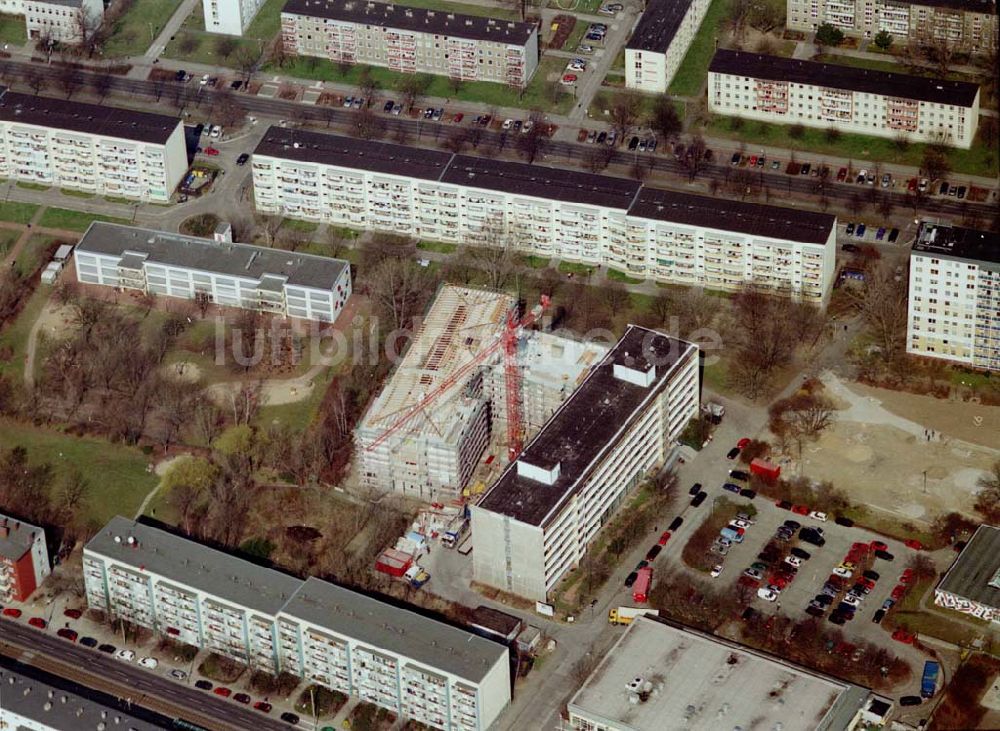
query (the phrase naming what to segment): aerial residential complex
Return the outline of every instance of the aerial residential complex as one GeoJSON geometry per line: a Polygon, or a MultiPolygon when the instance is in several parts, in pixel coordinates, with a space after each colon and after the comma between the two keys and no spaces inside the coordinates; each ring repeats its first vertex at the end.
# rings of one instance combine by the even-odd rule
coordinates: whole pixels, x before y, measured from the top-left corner
{"type": "Polygon", "coordinates": [[[740,202],[645,187],[634,180],[372,141],[272,126],[253,154],[254,195],[258,211],[359,229],[384,231],[435,241],[476,244],[488,233],[525,253],[614,268],[638,278],[733,291],[752,281],[805,301],[823,303],[833,286],[836,218],[827,214],[740,202]]]}
{"type": "Polygon", "coordinates": [[[350,264],[343,260],[276,249],[205,239],[168,232],[94,221],[74,250],[78,282],[137,291],[161,296],[194,299],[202,295],[213,304],[259,310],[285,317],[326,322],[336,321],[352,292],[350,264]]]}
{"type": "Polygon", "coordinates": [[[1000,528],[981,524],[959,554],[951,568],[947,571],[935,589],[935,605],[974,616],[980,619],[1000,623],[1000,528]]]}
{"type": "Polygon", "coordinates": [[[12,92],[0,86],[0,176],[23,182],[136,200],[168,201],[188,167],[183,124],[179,118],[106,106],[12,92]]]}
{"type": "Polygon", "coordinates": [[[648,616],[637,617],[568,703],[568,729],[576,731],[659,731],[665,728],[664,719],[674,719],[678,727],[691,731],[716,731],[720,729],[808,729],[816,731],[850,731],[857,728],[881,728],[893,706],[892,701],[872,694],[870,690],[790,663],[723,638],[648,616]]]}
{"type": "Polygon", "coordinates": [[[324,58],[339,63],[362,64],[384,67],[403,73],[429,73],[467,81],[487,81],[518,87],[525,86],[537,67],[539,55],[537,26],[533,24],[362,0],[288,0],[282,10],[282,38],[286,53],[324,58]]]}
{"type": "Polygon", "coordinates": [[[29,39],[37,41],[44,40],[66,43],[76,43],[82,40],[82,31],[89,35],[95,31],[101,23],[104,12],[103,0],[23,0],[23,12],[29,39]]]}
{"type": "Polygon", "coordinates": [[[907,353],[955,361],[965,365],[990,371],[1000,371],[1000,235],[994,232],[981,231],[925,221],[921,223],[910,253],[908,305],[907,353]]]}
{"type": "Polygon", "coordinates": [[[51,570],[44,530],[11,517],[0,515],[0,602],[26,601],[49,575],[51,570]]]}
{"type": "Polygon", "coordinates": [[[486,731],[510,702],[511,693],[509,650],[504,646],[442,622],[314,578],[303,581],[147,525],[116,516],[84,548],[84,578],[88,604],[115,617],[124,618],[166,636],[223,654],[268,673],[286,672],[360,698],[444,731],[486,731]]]}
{"type": "Polygon", "coordinates": [[[237,36],[241,36],[247,29],[259,10],[266,0],[202,0],[203,14],[206,32],[237,36]]]}
{"type": "Polygon", "coordinates": [[[649,0],[625,48],[626,87],[649,93],[665,93],[700,27],[710,4],[709,0],[649,0]]]}
{"type": "Polygon", "coordinates": [[[811,32],[824,22],[836,26],[846,33],[870,38],[883,30],[900,39],[926,45],[945,41],[957,49],[975,52],[997,49],[998,29],[997,8],[995,0],[873,0],[787,0],[787,26],[792,29],[811,32]]]}
{"type": "Polygon", "coordinates": [[[980,100],[978,84],[934,79],[802,60],[721,49],[716,52],[709,68],[708,85],[708,108],[714,113],[762,121],[827,129],[833,126],[840,131],[919,142],[937,142],[964,149],[971,147],[977,130],[980,100]]]}
{"type": "Polygon", "coordinates": [[[680,433],[700,408],[700,353],[695,345],[640,327],[630,325],[625,334],[561,406],[472,509],[473,565],[475,580],[530,599],[545,601],[558,580],[579,562],[593,538],[631,491],[652,470],[664,466],[680,433]]]}

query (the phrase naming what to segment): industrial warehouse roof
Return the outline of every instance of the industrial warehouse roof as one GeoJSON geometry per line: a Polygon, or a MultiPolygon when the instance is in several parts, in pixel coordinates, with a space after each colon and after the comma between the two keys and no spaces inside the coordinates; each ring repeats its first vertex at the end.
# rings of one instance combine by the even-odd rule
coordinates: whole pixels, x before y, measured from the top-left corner
{"type": "Polygon", "coordinates": [[[666,728],[683,728],[687,731],[716,731],[720,729],[808,729],[812,731],[846,731],[870,695],[870,690],[802,668],[724,639],[646,616],[637,618],[569,702],[569,711],[614,728],[627,728],[636,731],[659,731],[666,728]],[[628,687],[637,681],[642,693],[632,693],[628,687]]]}
{"type": "Polygon", "coordinates": [[[0,514],[0,556],[15,562],[31,549],[34,541],[34,535],[43,533],[42,529],[30,524],[0,514]]]}
{"type": "Polygon", "coordinates": [[[669,378],[675,365],[696,346],[648,329],[630,325],[626,333],[549,420],[525,448],[518,460],[509,465],[479,503],[479,508],[502,514],[531,525],[543,525],[561,503],[573,493],[609,448],[613,447],[637,414],[669,378]],[[552,485],[545,485],[535,480],[519,475],[517,466],[520,461],[546,469],[559,465],[559,476],[552,485]],[[651,366],[656,368],[652,386],[644,387],[616,377],[613,370],[616,365],[645,372],[651,366]]]}
{"type": "MultiPolygon", "coordinates": [[[[0,709],[37,723],[37,728],[54,729],[61,731],[101,731],[105,729],[119,729],[133,731],[149,731],[175,728],[171,719],[125,701],[5,657],[0,657],[0,709]]],[[[25,729],[23,725],[14,725],[15,729],[25,729]]]]}
{"type": "Polygon", "coordinates": [[[315,17],[402,30],[501,43],[523,45],[530,37],[536,28],[533,24],[478,16],[464,15],[445,11],[357,0],[289,0],[282,9],[282,13],[315,17]]]}
{"type": "Polygon", "coordinates": [[[117,515],[87,543],[85,550],[123,564],[140,573],[154,574],[181,587],[188,587],[236,605],[272,616],[276,615],[302,583],[299,579],[157,528],[117,515]]]}
{"type": "Polygon", "coordinates": [[[182,122],[175,117],[108,106],[91,104],[7,91],[5,87],[0,87],[0,121],[26,124],[148,143],[164,144],[182,122]]]}
{"type": "Polygon", "coordinates": [[[249,279],[259,280],[266,276],[282,278],[289,284],[331,291],[349,263],[344,260],[243,244],[219,242],[213,240],[156,230],[102,222],[93,222],[75,249],[79,251],[120,257],[138,267],[145,262],[211,272],[249,279]]]}
{"type": "Polygon", "coordinates": [[[586,204],[626,210],[630,206],[641,186],[638,182],[627,179],[566,169],[557,169],[517,162],[481,158],[457,154],[441,178],[442,182],[566,202],[586,204]]]}
{"type": "Polygon", "coordinates": [[[927,222],[922,222],[912,249],[915,252],[952,258],[956,258],[993,264],[1000,264],[1000,233],[927,222]]]}
{"type": "Polygon", "coordinates": [[[627,49],[664,53],[670,45],[682,23],[685,16],[692,4],[692,0],[652,0],[647,5],[626,46],[627,49]]]}
{"type": "Polygon", "coordinates": [[[827,243],[836,223],[836,217],[825,213],[729,200],[724,198],[713,198],[685,193],[644,187],[629,212],[630,216],[710,228],[718,228],[750,235],[816,244],[827,243]]]}
{"type": "Polygon", "coordinates": [[[508,650],[505,646],[445,623],[315,578],[309,578],[290,600],[282,613],[352,639],[363,645],[397,654],[474,683],[480,682],[498,662],[507,663],[508,650]]]}
{"type": "Polygon", "coordinates": [[[972,107],[979,90],[979,85],[974,83],[943,80],[892,73],[857,67],[837,65],[723,49],[718,49],[709,67],[710,72],[745,77],[819,86],[949,105],[972,107]]]}
{"type": "Polygon", "coordinates": [[[1000,528],[984,525],[978,528],[952,566],[939,583],[936,589],[989,607],[1000,608],[1000,528]]]}

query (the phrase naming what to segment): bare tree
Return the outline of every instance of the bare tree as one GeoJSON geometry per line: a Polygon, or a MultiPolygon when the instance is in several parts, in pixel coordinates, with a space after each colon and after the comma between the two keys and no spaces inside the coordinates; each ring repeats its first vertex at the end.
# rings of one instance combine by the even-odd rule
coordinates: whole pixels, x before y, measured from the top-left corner
{"type": "Polygon", "coordinates": [[[605,304],[612,315],[616,315],[625,307],[630,303],[630,295],[622,282],[615,280],[609,280],[601,287],[601,295],[605,304]]]}
{"type": "Polygon", "coordinates": [[[48,80],[37,68],[31,67],[24,73],[24,82],[37,95],[42,91],[46,89],[48,85],[48,80]]]}
{"type": "Polygon", "coordinates": [[[682,131],[683,124],[674,101],[668,94],[661,94],[654,101],[649,120],[650,127],[659,134],[663,140],[669,140],[674,138],[682,131]]]}
{"type": "Polygon", "coordinates": [[[466,242],[465,257],[472,267],[484,273],[486,277],[486,283],[489,288],[496,291],[504,289],[516,271],[516,259],[518,250],[517,235],[513,232],[504,232],[498,221],[493,221],[474,235],[473,239],[466,242]]]}
{"type": "Polygon", "coordinates": [[[366,278],[366,283],[370,298],[375,311],[387,325],[385,331],[398,330],[407,326],[415,315],[420,312],[430,293],[431,284],[426,270],[413,261],[394,258],[387,258],[374,267],[366,278]]]}
{"type": "Polygon", "coordinates": [[[214,102],[213,117],[217,120],[219,124],[225,127],[236,127],[240,126],[245,122],[247,114],[245,107],[236,99],[232,92],[227,89],[216,93],[214,97],[214,102]]]}
{"type": "Polygon", "coordinates": [[[707,147],[703,138],[699,135],[693,135],[690,140],[681,159],[681,163],[687,173],[689,180],[693,181],[697,176],[708,164],[708,160],[706,156],[707,147]]]}
{"type": "MultiPolygon", "coordinates": [[[[243,75],[244,84],[248,86],[251,82],[253,76],[260,67],[264,52],[262,44],[249,43],[241,45],[235,53],[235,60],[236,66],[243,75]]],[[[282,47],[281,36],[280,33],[277,40],[277,46],[282,47]]]]}
{"type": "Polygon", "coordinates": [[[73,20],[75,28],[77,42],[81,49],[85,50],[89,56],[92,56],[96,49],[97,43],[99,36],[98,32],[102,24],[103,18],[92,13],[88,8],[81,6],[75,12],[73,20]]]}
{"type": "Polygon", "coordinates": [[[111,90],[113,81],[112,77],[106,73],[99,73],[92,78],[91,82],[91,86],[94,91],[100,98],[103,101],[111,90]]]}
{"type": "Polygon", "coordinates": [[[71,64],[67,64],[60,69],[57,82],[62,91],[66,94],[67,101],[83,86],[84,80],[82,74],[75,68],[71,64]]]}
{"type": "Polygon", "coordinates": [[[632,90],[626,90],[617,94],[613,97],[610,109],[610,117],[613,129],[620,139],[636,124],[641,107],[642,98],[638,93],[632,90]]]}
{"type": "Polygon", "coordinates": [[[866,272],[865,284],[863,288],[845,290],[855,307],[863,318],[875,342],[879,346],[886,361],[892,361],[904,350],[908,303],[906,275],[897,275],[892,267],[884,263],[878,263],[866,272]]]}
{"type": "Polygon", "coordinates": [[[522,131],[515,142],[516,149],[528,163],[533,163],[538,156],[544,153],[549,141],[547,125],[541,112],[532,111],[528,121],[529,127],[527,131],[522,131]]]}
{"type": "Polygon", "coordinates": [[[417,103],[427,91],[433,79],[429,74],[412,74],[404,77],[397,85],[397,90],[402,96],[404,109],[409,113],[417,103]]]}

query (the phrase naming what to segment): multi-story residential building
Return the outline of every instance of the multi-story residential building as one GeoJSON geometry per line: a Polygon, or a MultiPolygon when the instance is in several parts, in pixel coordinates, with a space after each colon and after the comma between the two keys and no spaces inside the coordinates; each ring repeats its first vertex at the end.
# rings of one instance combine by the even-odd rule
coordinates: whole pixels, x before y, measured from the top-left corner
{"type": "Polygon", "coordinates": [[[995,623],[1000,623],[1000,528],[981,524],[936,587],[934,602],[939,606],[995,623]]]}
{"type": "Polygon", "coordinates": [[[504,646],[439,621],[314,578],[303,581],[153,527],[116,516],[84,548],[84,577],[88,605],[192,645],[212,650],[269,673],[287,672],[376,704],[444,731],[487,731],[511,700],[510,651],[504,646]]]}
{"type": "Polygon", "coordinates": [[[536,70],[539,55],[537,26],[533,23],[519,22],[362,0],[288,0],[282,11],[282,38],[286,53],[325,58],[338,63],[363,64],[384,67],[402,73],[429,73],[466,81],[487,81],[523,88],[536,70]]]}
{"type": "Polygon", "coordinates": [[[40,528],[8,516],[0,515],[0,602],[26,601],[51,572],[44,530],[40,528]]]}
{"type": "Polygon", "coordinates": [[[871,37],[883,30],[902,40],[927,45],[945,42],[957,50],[976,52],[996,50],[998,41],[998,25],[996,0],[787,0],[787,24],[789,28],[809,32],[825,22],[835,26],[847,34],[871,37]]]}
{"type": "Polygon", "coordinates": [[[12,92],[0,86],[0,176],[26,182],[137,200],[168,201],[187,169],[188,163],[183,124],[175,117],[12,92]]]}
{"type": "Polygon", "coordinates": [[[981,231],[925,221],[921,223],[910,254],[907,342],[907,353],[959,362],[965,365],[990,371],[1000,371],[1000,235],[994,232],[981,231]]]}
{"type": "Polygon", "coordinates": [[[544,602],[559,580],[581,560],[589,543],[643,477],[665,464],[680,433],[700,409],[700,352],[695,345],[640,327],[630,325],[625,334],[506,469],[472,510],[473,568],[476,581],[519,595],[544,602]]]}
{"type": "Polygon", "coordinates": [[[275,127],[268,130],[252,157],[256,207],[262,212],[361,229],[385,231],[424,239],[474,245],[485,240],[509,245],[528,254],[615,268],[635,277],[732,291],[751,281],[769,281],[778,291],[806,301],[824,303],[834,281],[835,216],[648,188],[631,179],[446,153],[441,151],[275,127]]]}
{"type": "Polygon", "coordinates": [[[69,43],[77,43],[91,36],[98,28],[103,18],[104,5],[102,0],[23,0],[23,8],[28,36],[30,40],[69,43]]]}
{"type": "Polygon", "coordinates": [[[708,87],[709,109],[714,113],[783,124],[793,124],[896,139],[903,138],[912,142],[937,142],[967,150],[974,142],[979,116],[979,85],[967,82],[949,81],[780,57],[721,49],[716,52],[709,68],[708,87]]]}
{"type": "Polygon", "coordinates": [[[75,248],[75,266],[79,282],[139,291],[156,295],[189,299],[204,296],[208,302],[220,305],[259,310],[291,318],[329,322],[336,321],[352,292],[349,263],[344,260],[235,243],[216,241],[168,232],[94,221],[75,248]]]}
{"type": "Polygon", "coordinates": [[[700,27],[710,4],[708,0],[651,0],[646,6],[625,48],[626,87],[649,93],[665,93],[700,27]]]}
{"type": "Polygon", "coordinates": [[[205,29],[207,32],[238,36],[242,36],[266,0],[202,0],[205,29]]]}

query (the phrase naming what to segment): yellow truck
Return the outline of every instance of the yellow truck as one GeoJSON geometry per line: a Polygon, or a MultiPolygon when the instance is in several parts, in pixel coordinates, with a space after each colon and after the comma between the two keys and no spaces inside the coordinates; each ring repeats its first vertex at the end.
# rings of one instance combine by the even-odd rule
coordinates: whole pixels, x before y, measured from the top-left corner
{"type": "Polygon", "coordinates": [[[621,606],[610,610],[609,615],[609,623],[616,625],[627,625],[631,623],[635,617],[645,614],[653,616],[659,616],[658,610],[653,610],[645,608],[621,606]]]}

